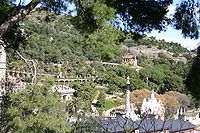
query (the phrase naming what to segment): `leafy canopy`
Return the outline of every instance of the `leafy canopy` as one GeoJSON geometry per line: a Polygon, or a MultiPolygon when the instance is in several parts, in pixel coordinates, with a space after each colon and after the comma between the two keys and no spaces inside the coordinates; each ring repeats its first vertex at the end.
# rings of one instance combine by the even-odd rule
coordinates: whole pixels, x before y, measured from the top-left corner
{"type": "Polygon", "coordinates": [[[33,0],[25,6],[22,0],[19,4],[15,4],[13,0],[2,0],[0,3],[0,10],[1,8],[0,16],[2,16],[0,20],[0,37],[3,42],[8,46],[9,44],[16,46],[23,38],[22,34],[18,28],[18,24],[38,5],[40,9],[50,10],[59,13],[67,13],[68,15],[73,12],[74,18],[73,16],[72,22],[77,29],[84,33],[90,33],[102,27],[106,23],[110,22],[114,24],[117,28],[122,29],[127,32],[142,33],[147,32],[151,32],[153,29],[158,30],[165,30],[167,25],[172,24],[175,29],[182,30],[183,37],[188,37],[196,39],[199,37],[199,22],[198,17],[199,13],[199,5],[200,5],[198,0],[191,0],[193,1],[183,0],[177,7],[173,19],[167,18],[168,6],[173,3],[173,0],[141,0],[133,0],[135,1],[127,0],[90,0],[66,0],[68,1],[60,0],[33,0]]]}
{"type": "Polygon", "coordinates": [[[0,116],[4,118],[7,117],[4,122],[2,118],[1,121],[1,132],[5,132],[12,131],[20,133],[28,133],[26,132],[33,133],[42,133],[49,132],[53,133],[58,132],[63,133],[69,131],[69,124],[67,124],[68,115],[67,114],[66,109],[62,102],[60,100],[60,96],[55,93],[48,87],[43,87],[36,85],[30,85],[18,92],[9,93],[7,97],[8,101],[9,100],[6,105],[8,107],[3,109],[0,116]]]}

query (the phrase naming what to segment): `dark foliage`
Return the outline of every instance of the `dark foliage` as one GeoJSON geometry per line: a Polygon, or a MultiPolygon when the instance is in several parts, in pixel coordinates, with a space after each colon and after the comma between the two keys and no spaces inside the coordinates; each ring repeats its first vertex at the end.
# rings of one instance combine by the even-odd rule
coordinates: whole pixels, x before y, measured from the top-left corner
{"type": "Polygon", "coordinates": [[[169,20],[166,16],[167,11],[168,13],[168,7],[171,3],[172,5],[172,0],[165,0],[161,1],[151,0],[153,1],[145,0],[117,0],[111,4],[117,11],[118,16],[119,14],[119,19],[121,19],[122,20],[124,29],[129,31],[138,32],[149,32],[153,30],[153,29],[158,30],[163,30],[167,24],[168,25],[170,22],[170,18],[169,20]]]}
{"type": "Polygon", "coordinates": [[[174,27],[179,30],[182,30],[182,33],[185,38],[188,37],[190,37],[192,39],[197,39],[199,36],[199,20],[198,16],[200,12],[200,4],[198,0],[184,0],[177,6],[176,11],[174,15],[174,27]]]}
{"type": "Polygon", "coordinates": [[[198,56],[194,57],[192,66],[189,73],[186,81],[186,85],[189,91],[196,99],[200,99],[200,81],[199,83],[200,79],[200,47],[198,47],[197,51],[197,55],[198,56]]]}

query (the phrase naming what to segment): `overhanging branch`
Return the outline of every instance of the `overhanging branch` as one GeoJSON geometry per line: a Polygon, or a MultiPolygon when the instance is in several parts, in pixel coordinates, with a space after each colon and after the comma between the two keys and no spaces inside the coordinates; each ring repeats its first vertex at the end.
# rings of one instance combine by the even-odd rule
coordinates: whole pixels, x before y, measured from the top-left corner
{"type": "Polygon", "coordinates": [[[41,2],[38,0],[32,0],[30,3],[25,6],[21,7],[16,13],[16,14],[11,17],[3,23],[1,24],[0,29],[0,38],[2,38],[5,33],[14,26],[20,21],[23,20],[35,7],[41,2]]]}
{"type": "Polygon", "coordinates": [[[21,59],[25,61],[24,62],[30,67],[30,64],[27,62],[31,62],[33,66],[34,70],[31,68],[31,72],[33,76],[32,79],[32,83],[35,83],[36,82],[37,72],[36,64],[35,60],[32,60],[24,58],[17,50],[16,52],[21,59]]]}

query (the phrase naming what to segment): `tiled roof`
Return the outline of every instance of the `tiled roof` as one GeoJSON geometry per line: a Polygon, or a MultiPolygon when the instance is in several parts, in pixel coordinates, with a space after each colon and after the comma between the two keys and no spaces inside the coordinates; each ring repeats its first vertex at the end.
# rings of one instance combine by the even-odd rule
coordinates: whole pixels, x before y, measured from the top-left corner
{"type": "Polygon", "coordinates": [[[166,121],[165,126],[165,128],[169,129],[170,132],[181,131],[195,128],[195,125],[194,125],[188,121],[184,121],[183,119],[178,119],[174,120],[170,120],[166,121]]]}
{"type": "Polygon", "coordinates": [[[104,131],[116,133],[114,132],[132,131],[134,131],[136,128],[141,133],[151,132],[162,131],[165,129],[167,129],[171,132],[188,130],[190,129],[194,129],[195,127],[196,126],[187,121],[185,121],[181,119],[174,120],[170,120],[164,121],[160,119],[156,119],[155,117],[147,118],[140,120],[136,121],[132,121],[128,119],[120,117],[118,117],[114,119],[108,119],[100,121],[100,123],[102,126],[102,128],[104,131]]]}

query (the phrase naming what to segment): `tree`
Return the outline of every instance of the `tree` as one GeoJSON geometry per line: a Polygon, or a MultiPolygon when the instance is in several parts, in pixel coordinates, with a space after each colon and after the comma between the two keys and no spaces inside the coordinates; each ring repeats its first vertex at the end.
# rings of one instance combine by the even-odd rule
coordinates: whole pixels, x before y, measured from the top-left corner
{"type": "Polygon", "coordinates": [[[106,94],[103,90],[101,91],[100,92],[98,98],[98,102],[97,103],[100,107],[105,103],[106,99],[106,94]]]}
{"type": "Polygon", "coordinates": [[[16,132],[25,133],[29,132],[32,133],[39,132],[37,133],[54,132],[66,132],[70,130],[70,128],[67,122],[68,118],[68,115],[65,108],[64,103],[61,102],[60,99],[59,95],[55,93],[48,87],[43,87],[36,85],[30,85],[25,88],[21,90],[18,92],[8,93],[4,100],[1,104],[1,122],[0,126],[1,132],[16,132]]]}
{"type": "Polygon", "coordinates": [[[162,30],[166,27],[162,24],[166,24],[170,22],[170,19],[166,17],[166,13],[168,12],[168,7],[171,3],[172,5],[172,0],[156,1],[151,1],[143,0],[145,1],[136,0],[132,1],[128,0],[116,0],[115,2],[111,2],[112,6],[116,9],[117,13],[121,17],[125,30],[136,32],[142,32],[146,31],[149,32],[153,29],[158,30],[162,30]],[[159,15],[158,13],[159,11],[159,15]]]}
{"type": "MultiPolygon", "coordinates": [[[[174,14],[175,24],[174,22],[174,27],[177,29],[181,29],[184,37],[188,37],[196,39],[199,38],[199,26],[200,22],[197,17],[198,14],[199,16],[199,9],[200,5],[199,1],[193,0],[195,1],[189,1],[185,0],[181,2],[181,3],[176,9],[176,13],[174,14]]],[[[186,83],[187,88],[192,95],[194,97],[199,100],[200,98],[200,92],[199,94],[200,86],[200,82],[199,84],[200,76],[200,71],[199,67],[200,61],[200,47],[198,47],[197,50],[197,56],[195,57],[194,58],[192,66],[187,76],[186,83]]]]}
{"type": "Polygon", "coordinates": [[[116,92],[118,87],[114,84],[109,84],[108,87],[109,88],[107,92],[108,93],[112,93],[116,92]]]}
{"type": "Polygon", "coordinates": [[[102,25],[102,28],[100,28],[96,31],[95,31],[87,37],[84,43],[85,43],[83,47],[83,52],[89,60],[99,60],[105,62],[119,62],[121,57],[119,54],[120,49],[120,45],[119,45],[123,37],[123,33],[111,25],[109,24],[106,24],[102,25]]]}
{"type": "Polygon", "coordinates": [[[46,63],[59,63],[63,62],[65,63],[70,61],[71,62],[77,58],[79,57],[79,59],[83,57],[82,48],[83,43],[85,39],[74,27],[71,23],[70,20],[71,16],[57,15],[53,12],[43,11],[35,11],[35,12],[28,15],[25,20],[24,18],[23,24],[19,28],[24,30],[27,34],[31,34],[30,35],[26,41],[26,42],[21,44],[18,49],[24,56],[29,58],[33,58],[46,63]],[[47,15],[49,20],[47,22],[47,15]]]}
{"type": "Polygon", "coordinates": [[[177,6],[176,11],[174,15],[174,25],[175,29],[182,30],[182,33],[184,37],[189,37],[193,39],[195,39],[199,38],[199,26],[200,22],[198,18],[199,13],[200,2],[197,0],[187,1],[189,0],[184,0],[177,6]]]}
{"type": "Polygon", "coordinates": [[[135,90],[130,93],[131,101],[131,102],[135,104],[138,109],[140,109],[141,105],[142,107],[142,102],[144,98],[148,98],[150,94],[150,91],[146,89],[143,89],[139,90],[135,90]]]}
{"type": "Polygon", "coordinates": [[[164,93],[161,98],[161,99],[163,102],[165,109],[165,118],[167,119],[171,119],[175,116],[173,115],[176,115],[177,111],[180,107],[178,100],[176,97],[177,96],[171,95],[168,93],[164,93]]]}
{"type": "Polygon", "coordinates": [[[164,80],[164,88],[169,91],[174,90],[175,91],[184,92],[184,87],[183,80],[180,76],[174,75],[170,76],[172,77],[167,76],[164,80]]]}
{"type": "Polygon", "coordinates": [[[11,41],[14,35],[15,40],[13,45],[17,45],[17,39],[19,39],[22,35],[19,30],[17,30],[18,25],[19,27],[19,22],[23,20],[36,6],[40,4],[40,9],[52,10],[58,13],[65,11],[71,11],[69,7],[70,4],[74,4],[76,7],[77,16],[73,18],[78,22],[83,25],[83,23],[88,22],[89,22],[86,27],[86,28],[83,29],[90,31],[96,29],[97,23],[98,21],[100,25],[100,23],[105,20],[109,20],[114,17],[114,12],[113,8],[107,6],[105,2],[106,1],[96,1],[92,2],[88,1],[73,0],[73,1],[69,0],[65,1],[63,0],[57,1],[55,0],[51,1],[41,0],[43,1],[37,0],[33,0],[29,3],[27,5],[23,5],[23,1],[21,4],[21,0],[18,5],[14,4],[14,2],[10,0],[5,0],[1,1],[1,7],[7,10],[3,10],[0,14],[4,16],[0,22],[0,33],[1,43],[3,43],[8,46],[8,42],[11,43],[10,39],[11,41]],[[12,38],[9,33],[15,33],[17,34],[12,34],[12,38]]]}
{"type": "Polygon", "coordinates": [[[200,47],[198,47],[197,50],[197,55],[195,58],[194,56],[193,63],[187,77],[186,82],[186,86],[191,94],[197,99],[199,100],[200,98],[200,81],[199,83],[200,77],[200,47]]]}
{"type": "Polygon", "coordinates": [[[95,96],[96,89],[95,91],[94,87],[95,89],[95,84],[90,82],[85,82],[87,83],[80,83],[82,84],[76,83],[73,84],[75,85],[71,85],[73,89],[74,87],[76,91],[74,95],[75,95],[75,96],[79,101],[79,103],[77,103],[81,106],[78,108],[86,111],[90,110],[91,105],[92,101],[95,96]]]}
{"type": "Polygon", "coordinates": [[[163,70],[158,68],[155,68],[151,70],[151,77],[149,77],[149,80],[159,85],[162,84],[163,84],[165,76],[166,76],[163,72],[163,70]]]}
{"type": "Polygon", "coordinates": [[[1,43],[6,45],[13,44],[16,48],[19,43],[24,38],[21,32],[18,28],[20,22],[32,11],[36,8],[36,6],[40,5],[40,9],[51,10],[59,13],[62,12],[68,12],[69,15],[75,9],[76,15],[72,20],[74,25],[81,31],[90,33],[97,29],[109,21],[114,22],[117,28],[122,28],[119,20],[124,24],[123,28],[128,32],[134,32],[138,33],[149,32],[153,30],[164,30],[168,24],[172,23],[177,30],[182,30],[184,37],[198,38],[199,34],[198,30],[199,22],[197,18],[199,12],[196,12],[199,6],[199,1],[197,0],[190,1],[184,0],[177,6],[176,12],[174,15],[174,19],[171,21],[166,15],[168,11],[168,5],[172,4],[173,0],[169,0],[159,1],[155,0],[151,1],[147,0],[142,1],[138,0],[134,1],[124,0],[111,0],[99,1],[101,0],[93,1],[87,0],[83,1],[79,0],[66,0],[68,1],[60,0],[61,1],[54,0],[50,1],[42,0],[33,0],[26,5],[22,4],[25,3],[21,0],[19,4],[15,4],[13,0],[2,0],[0,3],[1,10],[0,15],[2,16],[0,20],[0,35],[1,43]],[[68,8],[73,4],[75,8],[68,8]]]}

